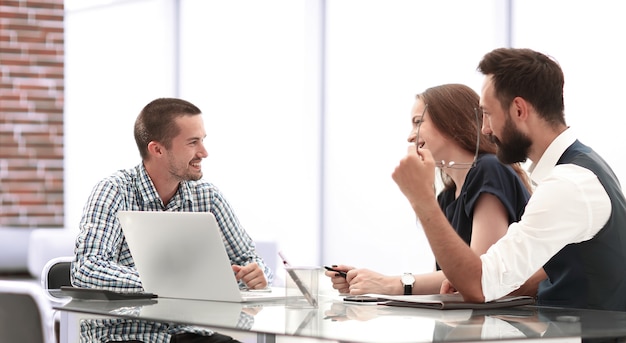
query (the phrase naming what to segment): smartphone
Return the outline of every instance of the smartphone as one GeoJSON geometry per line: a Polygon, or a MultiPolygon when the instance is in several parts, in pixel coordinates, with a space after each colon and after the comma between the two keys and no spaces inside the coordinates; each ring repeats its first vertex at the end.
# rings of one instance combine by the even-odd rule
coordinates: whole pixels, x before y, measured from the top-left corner
{"type": "Polygon", "coordinates": [[[353,296],[348,296],[344,297],[343,301],[349,303],[360,304],[364,304],[377,305],[380,300],[379,298],[365,295],[355,295],[353,296]]]}

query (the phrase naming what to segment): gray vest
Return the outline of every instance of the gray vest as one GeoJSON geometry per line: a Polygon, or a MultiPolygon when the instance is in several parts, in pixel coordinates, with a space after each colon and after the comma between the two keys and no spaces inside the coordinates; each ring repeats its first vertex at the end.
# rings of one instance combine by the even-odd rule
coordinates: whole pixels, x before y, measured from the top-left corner
{"type": "Polygon", "coordinates": [[[574,164],[585,168],[596,174],[600,182],[610,197],[612,212],[605,226],[591,240],[567,245],[543,266],[549,278],[540,284],[538,292],[538,304],[541,305],[610,310],[626,311],[626,202],[617,178],[607,163],[592,149],[576,140],[563,154],[557,164],[574,164]]]}

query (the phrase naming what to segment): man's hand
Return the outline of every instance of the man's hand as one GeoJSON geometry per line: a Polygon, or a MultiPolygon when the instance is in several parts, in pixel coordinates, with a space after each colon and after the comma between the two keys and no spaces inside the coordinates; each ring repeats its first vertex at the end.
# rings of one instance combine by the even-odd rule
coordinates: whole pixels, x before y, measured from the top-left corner
{"type": "Polygon", "coordinates": [[[441,285],[440,292],[440,294],[448,294],[457,293],[457,291],[455,287],[450,283],[448,279],[444,279],[441,285]]]}
{"type": "Polygon", "coordinates": [[[393,172],[392,177],[415,211],[418,212],[420,203],[427,197],[435,198],[434,190],[435,164],[431,153],[428,149],[417,148],[412,144],[408,149],[407,154],[400,162],[393,172]]]}
{"type": "Polygon", "coordinates": [[[267,287],[267,281],[264,274],[262,270],[256,262],[254,262],[244,266],[232,265],[232,270],[236,273],[235,276],[237,281],[243,281],[249,289],[262,289],[267,287]]]}

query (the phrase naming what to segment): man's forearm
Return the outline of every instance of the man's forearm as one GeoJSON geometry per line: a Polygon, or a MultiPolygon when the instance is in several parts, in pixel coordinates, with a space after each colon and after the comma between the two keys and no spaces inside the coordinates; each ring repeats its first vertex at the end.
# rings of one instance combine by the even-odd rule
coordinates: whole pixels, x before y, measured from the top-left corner
{"type": "Polygon", "coordinates": [[[482,264],[480,259],[462,239],[458,235],[451,226],[440,209],[435,200],[430,203],[431,204],[422,202],[419,207],[414,206],[414,209],[420,221],[436,259],[443,271],[446,277],[452,284],[463,296],[466,301],[479,302],[483,302],[484,298],[481,281],[482,271],[482,264]]]}

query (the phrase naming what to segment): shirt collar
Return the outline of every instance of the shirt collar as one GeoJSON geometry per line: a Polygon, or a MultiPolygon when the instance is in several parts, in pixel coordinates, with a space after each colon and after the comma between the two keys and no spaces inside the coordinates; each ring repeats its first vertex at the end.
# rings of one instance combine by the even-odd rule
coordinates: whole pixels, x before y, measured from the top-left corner
{"type": "Polygon", "coordinates": [[[576,141],[576,137],[573,131],[568,128],[554,139],[537,162],[532,163],[529,169],[530,173],[530,177],[533,183],[536,184],[540,183],[551,171],[557,163],[559,159],[568,147],[572,145],[576,141]]]}
{"type": "Polygon", "coordinates": [[[142,163],[136,167],[139,178],[137,187],[138,187],[140,195],[144,204],[157,204],[163,208],[178,208],[182,207],[185,202],[193,203],[193,197],[191,188],[189,183],[193,181],[181,181],[179,184],[179,188],[176,194],[171,200],[169,204],[163,204],[161,199],[144,165],[142,163]]]}
{"type": "Polygon", "coordinates": [[[162,202],[155,187],[144,166],[142,162],[136,167],[138,178],[137,188],[143,204],[159,204],[163,207],[162,202]]]}

